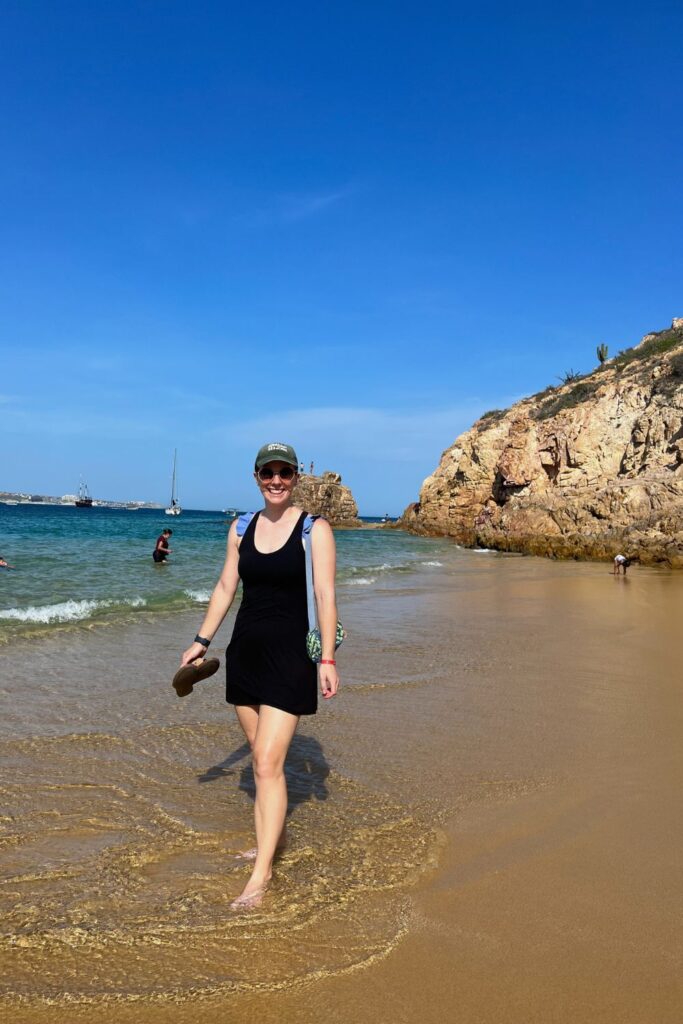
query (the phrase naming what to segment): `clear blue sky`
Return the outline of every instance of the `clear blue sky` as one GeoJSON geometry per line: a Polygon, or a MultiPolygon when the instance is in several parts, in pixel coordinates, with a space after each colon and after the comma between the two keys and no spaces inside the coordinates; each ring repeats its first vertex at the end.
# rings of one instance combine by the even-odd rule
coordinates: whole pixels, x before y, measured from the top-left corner
{"type": "Polygon", "coordinates": [[[397,512],[413,499],[445,447],[482,412],[544,387],[565,369],[589,370],[599,341],[616,351],[683,314],[683,75],[683,9],[680,3],[274,3],[26,2],[1,3],[0,118],[0,489],[71,493],[83,473],[95,496],[167,500],[173,447],[179,447],[180,500],[190,508],[257,503],[250,475],[255,451],[265,440],[289,440],[306,462],[340,471],[366,514],[397,512]]]}

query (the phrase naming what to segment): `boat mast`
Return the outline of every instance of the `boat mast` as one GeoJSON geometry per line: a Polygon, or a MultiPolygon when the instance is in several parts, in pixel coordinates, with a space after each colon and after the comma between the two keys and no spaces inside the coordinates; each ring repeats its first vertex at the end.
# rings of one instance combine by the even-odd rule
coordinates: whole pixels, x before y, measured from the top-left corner
{"type": "Polygon", "coordinates": [[[171,507],[175,507],[176,503],[176,471],[177,449],[174,449],[174,460],[173,467],[172,484],[171,507]]]}

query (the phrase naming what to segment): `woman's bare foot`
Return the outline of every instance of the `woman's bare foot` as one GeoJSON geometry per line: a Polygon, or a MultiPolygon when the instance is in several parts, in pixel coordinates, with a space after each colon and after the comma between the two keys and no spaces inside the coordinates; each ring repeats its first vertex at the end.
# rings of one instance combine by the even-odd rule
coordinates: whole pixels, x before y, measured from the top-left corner
{"type": "Polygon", "coordinates": [[[250,879],[242,893],[231,902],[230,907],[231,910],[253,909],[259,906],[262,902],[270,880],[270,875],[264,880],[258,880],[250,879]]]}

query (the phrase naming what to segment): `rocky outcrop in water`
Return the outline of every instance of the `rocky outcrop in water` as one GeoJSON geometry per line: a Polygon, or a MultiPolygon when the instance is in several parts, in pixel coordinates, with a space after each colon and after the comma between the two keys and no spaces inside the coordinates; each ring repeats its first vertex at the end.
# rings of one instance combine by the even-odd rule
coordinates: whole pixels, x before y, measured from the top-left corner
{"type": "Polygon", "coordinates": [[[520,401],[509,410],[488,412],[445,451],[435,472],[423,482],[418,502],[407,507],[399,525],[421,534],[452,536],[462,544],[559,557],[611,557],[621,551],[638,555],[643,563],[659,562],[683,568],[683,319],[676,319],[669,330],[650,335],[588,375],[520,401]]]}
{"type": "Polygon", "coordinates": [[[294,502],[312,514],[325,516],[333,526],[353,526],[360,525],[357,506],[350,489],[342,483],[342,479],[339,474],[327,471],[321,475],[301,474],[293,494],[294,502]]]}

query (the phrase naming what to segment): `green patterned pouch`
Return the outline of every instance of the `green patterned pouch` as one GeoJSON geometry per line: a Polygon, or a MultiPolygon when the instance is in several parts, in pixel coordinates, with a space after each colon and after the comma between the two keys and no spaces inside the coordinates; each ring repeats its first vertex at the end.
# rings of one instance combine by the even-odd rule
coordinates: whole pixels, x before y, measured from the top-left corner
{"type": "MultiPolygon", "coordinates": [[[[320,630],[316,627],[307,633],[306,640],[306,646],[308,655],[311,660],[317,663],[321,662],[322,654],[322,646],[320,630]]],[[[338,648],[345,638],[346,633],[340,621],[338,621],[335,642],[335,648],[338,648]]]]}

